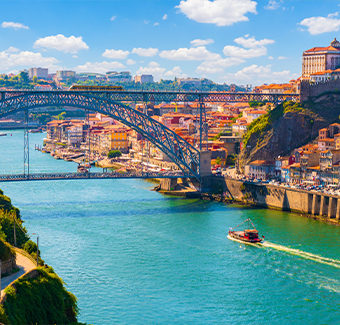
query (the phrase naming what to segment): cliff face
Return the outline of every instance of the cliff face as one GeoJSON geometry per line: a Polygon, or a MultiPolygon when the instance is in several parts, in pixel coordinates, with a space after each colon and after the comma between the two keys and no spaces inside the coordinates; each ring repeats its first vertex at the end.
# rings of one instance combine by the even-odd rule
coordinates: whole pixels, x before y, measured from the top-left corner
{"type": "Polygon", "coordinates": [[[287,155],[294,149],[299,147],[309,142],[317,137],[319,129],[327,126],[332,123],[339,122],[340,106],[340,95],[336,94],[330,94],[320,97],[311,102],[306,102],[301,105],[283,104],[276,107],[270,114],[276,117],[265,128],[256,128],[256,124],[264,123],[260,119],[256,120],[255,125],[250,127],[253,129],[245,139],[244,147],[241,152],[240,157],[240,166],[242,167],[248,163],[257,159],[264,160],[273,160],[279,156],[287,155]],[[257,129],[261,130],[256,132],[257,129]]]}

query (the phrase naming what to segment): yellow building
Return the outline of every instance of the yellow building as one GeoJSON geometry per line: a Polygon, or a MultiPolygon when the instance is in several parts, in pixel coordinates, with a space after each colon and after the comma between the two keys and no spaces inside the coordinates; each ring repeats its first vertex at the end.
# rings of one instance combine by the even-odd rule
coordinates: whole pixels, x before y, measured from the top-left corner
{"type": "Polygon", "coordinates": [[[108,143],[109,150],[119,150],[126,153],[128,151],[128,147],[127,128],[123,127],[119,125],[110,125],[112,126],[105,127],[105,130],[110,132],[107,133],[108,137],[108,143]]]}

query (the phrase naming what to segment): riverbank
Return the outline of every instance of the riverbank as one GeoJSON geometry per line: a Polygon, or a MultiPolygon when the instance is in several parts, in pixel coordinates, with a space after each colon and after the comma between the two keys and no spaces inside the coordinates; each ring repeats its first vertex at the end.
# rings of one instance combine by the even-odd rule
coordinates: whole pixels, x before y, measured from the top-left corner
{"type": "Polygon", "coordinates": [[[181,196],[189,198],[196,197],[206,200],[223,202],[224,203],[233,203],[244,204],[253,207],[262,207],[272,209],[297,213],[310,219],[321,220],[336,225],[340,225],[340,199],[338,196],[327,194],[266,184],[261,184],[221,177],[206,177],[202,179],[202,191],[187,191],[183,189],[177,188],[173,180],[169,181],[171,185],[163,182],[165,190],[160,190],[162,194],[181,196]],[[172,186],[173,190],[168,188],[172,186]]]}
{"type": "Polygon", "coordinates": [[[23,225],[23,221],[19,209],[12,204],[11,199],[0,189],[0,227],[1,283],[0,316],[0,320],[1,324],[10,325],[33,324],[78,324],[77,319],[79,312],[77,305],[77,298],[65,289],[63,280],[59,278],[52,268],[44,264],[36,243],[31,240],[26,228],[23,225]]]}

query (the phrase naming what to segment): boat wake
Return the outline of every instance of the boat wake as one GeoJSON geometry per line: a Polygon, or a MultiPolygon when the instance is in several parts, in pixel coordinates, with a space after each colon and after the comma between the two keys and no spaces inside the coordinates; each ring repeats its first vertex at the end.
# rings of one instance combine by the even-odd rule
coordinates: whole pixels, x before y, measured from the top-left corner
{"type": "Polygon", "coordinates": [[[310,260],[320,263],[332,266],[338,268],[340,268],[340,260],[339,260],[323,257],[319,255],[314,254],[302,251],[298,249],[290,248],[285,246],[279,245],[265,241],[260,245],[265,248],[270,248],[275,250],[280,251],[293,255],[301,257],[310,260]]]}
{"type": "Polygon", "coordinates": [[[265,241],[261,243],[249,243],[241,241],[231,237],[228,235],[228,239],[244,244],[260,248],[267,248],[293,255],[306,259],[314,261],[323,264],[335,267],[340,269],[340,260],[323,257],[319,255],[314,254],[302,251],[298,249],[291,248],[284,246],[265,241]]]}

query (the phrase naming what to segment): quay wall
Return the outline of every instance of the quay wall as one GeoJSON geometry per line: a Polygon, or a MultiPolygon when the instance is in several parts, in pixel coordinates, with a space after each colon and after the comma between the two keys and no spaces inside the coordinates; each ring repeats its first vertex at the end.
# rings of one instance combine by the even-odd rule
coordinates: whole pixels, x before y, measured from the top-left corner
{"type": "Polygon", "coordinates": [[[300,102],[306,101],[311,98],[311,99],[320,95],[326,92],[333,91],[331,92],[340,91],[340,79],[331,79],[333,80],[328,80],[324,82],[314,83],[310,83],[309,80],[305,80],[301,81],[300,88],[300,102]]]}
{"type": "Polygon", "coordinates": [[[340,196],[332,195],[316,192],[312,192],[303,190],[265,184],[258,184],[220,177],[206,177],[202,179],[202,192],[213,193],[237,201],[252,204],[258,206],[302,213],[318,216],[339,221],[340,217],[340,196]]]}

